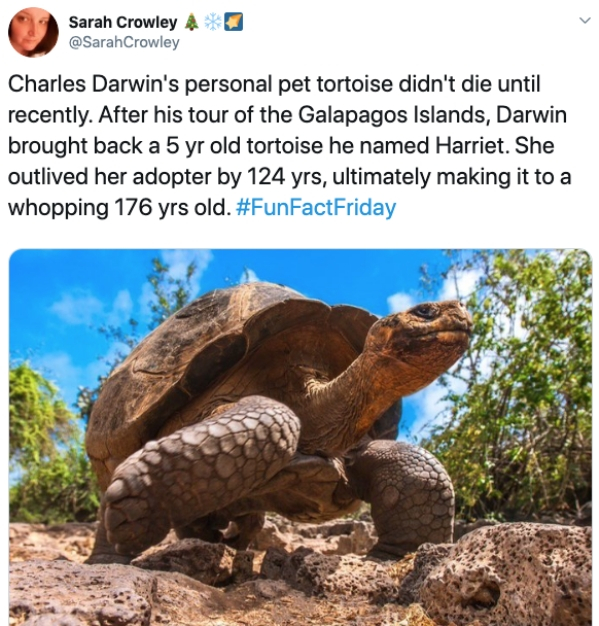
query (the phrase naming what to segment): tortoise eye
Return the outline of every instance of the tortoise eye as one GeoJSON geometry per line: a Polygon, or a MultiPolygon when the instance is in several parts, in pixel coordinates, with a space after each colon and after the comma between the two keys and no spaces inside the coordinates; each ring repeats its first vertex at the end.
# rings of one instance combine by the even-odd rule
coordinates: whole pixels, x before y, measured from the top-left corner
{"type": "Polygon", "coordinates": [[[417,306],[412,309],[412,312],[417,316],[423,319],[428,320],[433,320],[436,316],[436,310],[434,306],[430,304],[423,304],[417,306]]]}

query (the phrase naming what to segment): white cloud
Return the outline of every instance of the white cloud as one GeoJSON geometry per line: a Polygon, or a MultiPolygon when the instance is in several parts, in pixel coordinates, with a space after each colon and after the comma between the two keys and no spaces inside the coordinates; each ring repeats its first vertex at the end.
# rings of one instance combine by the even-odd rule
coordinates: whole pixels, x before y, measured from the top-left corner
{"type": "Polygon", "coordinates": [[[122,290],[118,292],[118,293],[113,303],[113,310],[116,312],[121,312],[128,315],[131,312],[133,304],[132,301],[131,296],[128,290],[122,290]]]}
{"type": "Polygon", "coordinates": [[[465,300],[475,289],[477,281],[479,280],[483,273],[481,270],[473,269],[456,273],[444,280],[438,295],[438,300],[465,300]]]}
{"type": "Polygon", "coordinates": [[[110,343],[101,358],[94,362],[94,367],[88,366],[89,371],[93,374],[96,379],[100,376],[106,375],[110,365],[111,366],[115,363],[120,363],[123,359],[127,357],[131,350],[130,346],[124,343],[115,340],[114,342],[110,343]]]}
{"type": "Polygon", "coordinates": [[[415,418],[410,428],[410,435],[418,440],[422,439],[428,435],[434,425],[438,425],[441,421],[442,417],[440,413],[447,404],[441,401],[443,397],[448,391],[437,382],[435,382],[426,388],[410,397],[404,399],[405,405],[410,405],[415,414],[415,418]]]}
{"type": "Polygon", "coordinates": [[[138,303],[140,308],[141,314],[142,319],[149,319],[151,316],[151,310],[150,306],[154,299],[154,294],[152,286],[146,282],[142,286],[140,295],[138,299],[138,303]]]}
{"type": "Polygon", "coordinates": [[[244,268],[244,271],[239,280],[240,284],[259,282],[259,279],[255,271],[249,268],[244,268]]]}
{"type": "Polygon", "coordinates": [[[79,387],[85,386],[94,387],[97,383],[98,375],[106,373],[106,366],[98,359],[84,366],[78,366],[73,363],[71,355],[61,352],[55,352],[37,356],[32,361],[32,366],[39,371],[58,388],[60,397],[66,402],[68,407],[72,409],[77,400],[77,394],[79,387]]]}
{"type": "Polygon", "coordinates": [[[74,364],[71,355],[63,352],[57,352],[38,355],[31,359],[32,367],[40,372],[58,388],[60,395],[71,409],[77,400],[78,388],[83,387],[93,388],[97,386],[99,377],[108,374],[108,367],[107,362],[111,362],[118,355],[119,351],[127,353],[130,348],[118,343],[112,343],[105,356],[91,361],[83,365],[74,364]]]}
{"type": "Polygon", "coordinates": [[[63,294],[60,300],[51,305],[50,310],[63,322],[70,325],[82,325],[91,326],[103,324],[118,326],[130,319],[133,307],[133,303],[130,294],[127,290],[122,290],[117,295],[109,309],[99,298],[88,292],[77,291],[63,294]]]}
{"type": "Polygon", "coordinates": [[[462,393],[466,387],[464,382],[452,379],[449,389],[443,386],[437,381],[427,387],[414,395],[404,399],[404,402],[411,405],[416,417],[410,428],[410,435],[419,440],[430,435],[432,428],[443,424],[446,418],[446,409],[449,409],[450,403],[443,400],[444,396],[449,392],[458,393],[462,393]]]}
{"type": "Polygon", "coordinates": [[[404,311],[414,306],[416,302],[413,297],[409,294],[402,292],[398,292],[388,297],[387,301],[390,313],[394,313],[404,311]]]}
{"type": "Polygon", "coordinates": [[[162,260],[169,266],[171,276],[176,279],[185,279],[189,265],[193,263],[196,267],[196,271],[191,282],[192,292],[192,296],[196,296],[200,290],[200,282],[203,274],[212,260],[213,256],[210,250],[168,250],[161,252],[162,260]]]}
{"type": "Polygon", "coordinates": [[[111,310],[107,314],[106,318],[108,325],[115,326],[119,326],[131,319],[133,310],[133,302],[129,290],[120,290],[118,293],[113,302],[111,310]]]}
{"type": "Polygon", "coordinates": [[[81,377],[82,371],[72,363],[71,356],[66,353],[59,352],[55,353],[51,353],[39,356],[35,358],[35,368],[40,370],[44,376],[61,389],[76,386],[81,377]]]}
{"type": "MultiPolygon", "coordinates": [[[[169,266],[169,275],[173,278],[179,280],[185,280],[189,266],[195,263],[196,270],[190,282],[191,298],[197,297],[201,290],[201,280],[204,273],[213,258],[211,250],[191,250],[183,249],[181,250],[166,250],[161,253],[161,259],[163,263],[169,266]]],[[[154,299],[154,294],[152,286],[147,282],[142,285],[141,292],[138,301],[140,307],[142,319],[148,320],[151,316],[151,311],[150,306],[154,299]]]]}
{"type": "Polygon", "coordinates": [[[71,325],[91,325],[97,317],[102,315],[104,306],[101,301],[90,293],[78,291],[78,292],[63,294],[61,299],[51,305],[50,310],[64,322],[71,325]]]}
{"type": "MultiPolygon", "coordinates": [[[[482,275],[481,270],[470,270],[459,272],[444,280],[438,293],[436,299],[440,301],[447,300],[464,300],[474,291],[477,282],[482,275]]],[[[411,294],[404,292],[399,292],[392,295],[387,298],[390,313],[400,312],[415,306],[418,302],[411,294]]]]}

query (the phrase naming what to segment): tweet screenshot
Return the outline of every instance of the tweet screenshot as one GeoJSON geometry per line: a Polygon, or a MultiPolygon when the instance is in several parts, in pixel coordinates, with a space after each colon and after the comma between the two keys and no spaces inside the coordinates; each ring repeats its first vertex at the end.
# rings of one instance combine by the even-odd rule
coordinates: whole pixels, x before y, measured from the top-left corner
{"type": "Polygon", "coordinates": [[[3,4],[1,233],[10,433],[4,440],[7,495],[3,512],[10,588],[6,609],[11,624],[250,626],[305,624],[585,626],[592,621],[592,260],[598,248],[597,105],[598,13],[591,2],[422,3],[256,2],[51,2],[34,6],[10,0],[3,4]]]}

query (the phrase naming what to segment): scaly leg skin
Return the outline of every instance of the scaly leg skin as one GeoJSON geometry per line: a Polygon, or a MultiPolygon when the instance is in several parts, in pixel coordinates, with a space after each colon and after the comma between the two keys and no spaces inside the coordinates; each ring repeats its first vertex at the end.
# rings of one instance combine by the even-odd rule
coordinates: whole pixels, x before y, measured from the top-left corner
{"type": "Polygon", "coordinates": [[[238,550],[246,550],[252,541],[262,529],[266,515],[262,512],[254,512],[241,515],[233,515],[225,510],[214,513],[196,520],[185,526],[174,528],[179,539],[192,538],[198,538],[211,543],[224,543],[238,550]]]}
{"type": "Polygon", "coordinates": [[[265,513],[250,513],[245,515],[236,517],[231,521],[233,522],[224,540],[225,543],[236,550],[247,550],[251,542],[258,534],[265,524],[265,513]]]}
{"type": "Polygon", "coordinates": [[[129,564],[132,559],[132,555],[120,555],[116,553],[115,548],[108,540],[104,520],[105,508],[104,499],[102,496],[102,501],[98,517],[99,523],[96,533],[94,545],[92,553],[85,563],[90,564],[129,564]]]}
{"type": "Polygon", "coordinates": [[[119,466],[105,494],[106,512],[104,518],[108,541],[114,545],[118,554],[135,555],[162,540],[171,528],[183,527],[246,496],[269,480],[289,462],[295,453],[299,439],[300,421],[286,405],[261,396],[248,396],[215,418],[183,428],[168,436],[148,443],[119,466]]]}
{"type": "Polygon", "coordinates": [[[439,543],[452,542],[455,504],[453,487],[450,478],[441,464],[432,454],[417,446],[401,442],[377,440],[369,443],[348,461],[348,474],[351,486],[361,499],[371,503],[372,515],[379,540],[368,555],[380,559],[397,559],[416,549],[425,542],[439,543]]]}
{"type": "Polygon", "coordinates": [[[210,543],[222,543],[224,538],[223,532],[229,525],[229,520],[218,513],[212,513],[207,516],[197,519],[185,526],[175,527],[176,534],[179,539],[192,538],[197,538],[210,543]]]}

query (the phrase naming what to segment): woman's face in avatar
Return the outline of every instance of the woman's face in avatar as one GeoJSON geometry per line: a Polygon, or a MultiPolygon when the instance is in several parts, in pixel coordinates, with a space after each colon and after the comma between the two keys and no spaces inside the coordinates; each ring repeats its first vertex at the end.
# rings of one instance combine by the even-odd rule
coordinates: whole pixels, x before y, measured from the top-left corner
{"type": "Polygon", "coordinates": [[[21,54],[25,55],[35,49],[45,36],[47,31],[50,15],[47,11],[37,8],[27,8],[16,14],[11,23],[11,42],[15,50],[21,54]]]}

